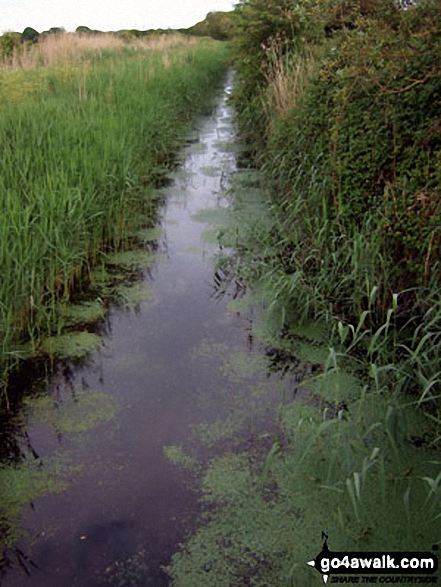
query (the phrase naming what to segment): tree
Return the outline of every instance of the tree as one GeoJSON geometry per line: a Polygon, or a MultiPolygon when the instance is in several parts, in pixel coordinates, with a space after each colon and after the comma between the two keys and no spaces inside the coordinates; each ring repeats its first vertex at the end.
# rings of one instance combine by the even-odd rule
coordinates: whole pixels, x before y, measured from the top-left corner
{"type": "Polygon", "coordinates": [[[35,43],[37,42],[39,37],[39,33],[34,29],[30,27],[26,27],[23,32],[20,39],[22,43],[26,42],[35,43]]]}
{"type": "Polygon", "coordinates": [[[48,31],[44,31],[48,34],[61,34],[66,32],[64,28],[62,27],[51,27],[48,31]]]}
{"type": "Polygon", "coordinates": [[[94,32],[88,27],[86,26],[78,26],[75,32],[82,34],[90,34],[94,32]]]}

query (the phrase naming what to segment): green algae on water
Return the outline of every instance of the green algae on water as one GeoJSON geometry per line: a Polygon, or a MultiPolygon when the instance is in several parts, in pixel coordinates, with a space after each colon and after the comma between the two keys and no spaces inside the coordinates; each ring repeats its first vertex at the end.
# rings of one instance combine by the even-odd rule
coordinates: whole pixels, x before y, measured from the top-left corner
{"type": "Polygon", "coordinates": [[[124,253],[118,253],[118,258],[114,257],[115,263],[117,259],[128,263],[120,265],[115,264],[115,268],[118,267],[118,271],[109,271],[103,265],[92,272],[91,278],[93,286],[99,294],[105,298],[114,300],[118,305],[128,308],[136,307],[140,302],[153,300],[153,291],[151,287],[147,282],[143,281],[128,283],[134,277],[130,273],[135,270],[140,270],[151,266],[153,262],[162,261],[166,259],[165,255],[148,253],[144,251],[128,251],[128,256],[124,253]]]}
{"type": "Polygon", "coordinates": [[[219,152],[228,153],[238,154],[246,152],[247,148],[242,145],[236,141],[220,141],[215,141],[214,146],[219,152]]]}
{"type": "Polygon", "coordinates": [[[206,359],[217,359],[219,364],[218,371],[227,379],[235,381],[252,377],[264,374],[268,364],[267,359],[258,352],[248,351],[244,351],[239,348],[230,348],[227,344],[213,342],[208,339],[203,339],[200,345],[191,350],[190,355],[192,361],[200,361],[206,359]]]}
{"type": "Polygon", "coordinates": [[[190,155],[203,153],[207,151],[207,146],[205,143],[201,142],[196,142],[187,146],[185,149],[185,153],[190,155]]]}
{"type": "Polygon", "coordinates": [[[108,254],[105,259],[106,265],[126,268],[132,270],[139,270],[151,266],[155,258],[151,253],[141,250],[130,250],[126,251],[122,251],[108,254]]]}
{"type": "Polygon", "coordinates": [[[117,560],[105,569],[104,576],[105,585],[109,587],[153,587],[153,583],[149,575],[149,569],[146,560],[146,551],[142,550],[124,560],[117,560]]]}
{"type": "Polygon", "coordinates": [[[234,414],[230,413],[224,419],[218,418],[213,422],[209,423],[205,422],[192,426],[192,430],[193,434],[202,445],[212,448],[227,439],[232,439],[239,436],[240,432],[244,429],[246,422],[246,415],[241,411],[236,410],[234,414]]]}
{"type": "Polygon", "coordinates": [[[260,587],[271,585],[284,585],[278,581],[280,564],[292,548],[291,530],[296,514],[295,510],[290,511],[286,509],[285,504],[278,504],[269,499],[270,494],[254,472],[247,453],[236,454],[228,454],[212,461],[203,481],[203,501],[209,504],[204,523],[173,558],[172,563],[166,570],[173,580],[172,585],[176,587],[205,587],[207,583],[207,572],[210,572],[210,582],[218,587],[246,584],[247,578],[253,577],[253,585],[260,587]]]}
{"type": "Polygon", "coordinates": [[[87,324],[95,322],[103,318],[105,314],[105,309],[102,302],[97,300],[98,301],[85,302],[78,304],[69,305],[60,307],[59,314],[63,317],[64,321],[67,326],[76,326],[80,324],[87,324]]]}
{"type": "Polygon", "coordinates": [[[210,244],[218,244],[219,240],[222,235],[220,233],[221,229],[213,228],[211,228],[204,231],[201,236],[201,240],[203,243],[210,244]]]}
{"type": "Polygon", "coordinates": [[[97,350],[102,346],[103,342],[101,337],[92,333],[84,331],[85,332],[78,332],[68,333],[57,336],[48,337],[43,340],[39,350],[39,354],[47,354],[60,359],[75,360],[79,360],[84,358],[89,354],[97,350]]]}
{"type": "Polygon", "coordinates": [[[200,222],[212,224],[221,224],[233,216],[230,210],[226,208],[205,208],[199,210],[191,216],[193,220],[200,222]]]}
{"type": "Polygon", "coordinates": [[[220,175],[220,168],[217,166],[206,166],[200,168],[200,172],[204,175],[208,177],[216,177],[220,175]]]}
{"type": "Polygon", "coordinates": [[[75,391],[72,398],[67,401],[56,401],[48,395],[25,399],[24,404],[27,411],[28,425],[33,426],[38,424],[52,427],[61,432],[84,432],[93,428],[99,423],[111,420],[119,410],[119,405],[116,400],[103,393],[80,391],[75,391]]]}
{"type": "MultiPolygon", "coordinates": [[[[247,378],[262,371],[262,365],[248,353],[206,340],[192,354],[192,358],[201,362],[218,356],[219,371],[227,381],[234,381],[234,409],[214,422],[193,426],[194,445],[213,451],[215,457],[208,461],[205,454],[198,471],[204,471],[202,485],[202,523],[175,555],[167,569],[174,587],[202,587],[206,585],[207,571],[216,587],[245,584],[251,576],[253,586],[313,587],[318,579],[306,564],[321,549],[320,533],[324,527],[330,535],[334,550],[372,551],[384,549],[405,550],[409,548],[429,549],[439,538],[437,518],[441,502],[439,463],[434,452],[418,449],[411,443],[423,427],[416,417],[412,406],[403,406],[393,396],[374,393],[365,382],[341,366],[332,367],[332,351],[327,344],[330,339],[329,329],[322,323],[297,325],[290,328],[286,338],[280,337],[281,322],[279,312],[266,312],[266,317],[259,322],[260,335],[288,353],[300,352],[303,358],[323,365],[323,372],[301,382],[307,390],[306,405],[300,401],[275,405],[264,426],[277,421],[276,432],[261,435],[274,439],[267,453],[240,445],[240,437],[249,420],[240,416],[246,405],[250,410],[253,396],[247,378]]],[[[249,311],[251,301],[246,299],[232,303],[231,310],[249,311]]],[[[267,383],[267,391],[275,384],[267,383]]],[[[258,393],[266,392],[263,385],[258,393]]],[[[258,294],[254,301],[263,299],[258,294]]]]}
{"type": "Polygon", "coordinates": [[[185,469],[194,470],[199,467],[197,459],[186,454],[180,446],[167,446],[163,448],[164,454],[169,461],[174,465],[178,465],[185,469]]]}
{"type": "Polygon", "coordinates": [[[0,464],[0,495],[2,496],[0,504],[0,553],[6,548],[13,546],[24,532],[20,528],[20,516],[23,509],[39,497],[48,493],[58,493],[67,490],[72,474],[80,472],[81,467],[68,464],[65,457],[28,459],[17,465],[6,465],[0,464]]]}
{"type": "MultiPolygon", "coordinates": [[[[217,586],[243,585],[252,576],[254,586],[304,587],[316,585],[317,578],[305,563],[318,553],[322,528],[328,531],[333,550],[369,551],[385,549],[387,544],[393,550],[404,550],[408,547],[426,549],[438,540],[435,515],[428,519],[424,531],[416,535],[414,529],[423,518],[427,503],[422,471],[428,470],[420,451],[411,446],[407,448],[407,457],[391,466],[386,435],[380,429],[371,440],[373,444],[360,451],[359,443],[351,442],[360,424],[343,419],[321,420],[315,407],[298,404],[287,404],[281,411],[281,424],[284,441],[282,448],[278,436],[266,456],[260,451],[227,452],[210,460],[206,466],[202,482],[203,523],[173,557],[167,571],[171,578],[173,587],[204,587],[209,569],[210,581],[217,586]],[[401,499],[403,492],[409,496],[412,509],[401,499]],[[403,471],[402,464],[411,462],[412,471],[403,471]],[[385,461],[389,465],[388,475],[384,470],[385,461]],[[348,477],[340,482],[342,473],[348,477]]],[[[434,462],[431,467],[434,481],[438,469],[434,462]]],[[[424,458],[430,460],[430,453],[425,453],[424,458]]],[[[435,499],[431,511],[436,512],[435,499]]]]}
{"type": "Polygon", "coordinates": [[[261,353],[247,352],[237,350],[228,356],[224,357],[221,371],[230,381],[239,381],[259,374],[261,375],[265,373],[268,365],[265,357],[262,357],[261,353]]]}
{"type": "Polygon", "coordinates": [[[199,247],[193,246],[195,247],[188,247],[179,252],[182,254],[201,254],[203,253],[203,249],[199,247]]]}
{"type": "Polygon", "coordinates": [[[144,301],[151,301],[154,297],[152,288],[148,283],[143,281],[132,285],[121,285],[116,288],[115,292],[118,303],[128,309],[134,308],[144,301]]]}
{"type": "Polygon", "coordinates": [[[184,168],[179,168],[166,174],[166,177],[171,180],[178,181],[183,180],[185,181],[190,179],[194,174],[194,172],[192,172],[184,168]]]}
{"type": "Polygon", "coordinates": [[[151,228],[144,228],[140,229],[135,232],[135,236],[144,242],[152,242],[159,239],[162,234],[161,228],[157,227],[151,228]]]}

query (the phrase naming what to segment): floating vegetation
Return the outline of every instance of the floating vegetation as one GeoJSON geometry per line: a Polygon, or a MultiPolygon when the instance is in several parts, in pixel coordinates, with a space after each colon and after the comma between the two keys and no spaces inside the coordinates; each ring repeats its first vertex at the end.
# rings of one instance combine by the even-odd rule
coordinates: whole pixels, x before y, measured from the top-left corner
{"type": "MultiPolygon", "coordinates": [[[[246,387],[248,407],[252,411],[253,393],[245,380],[265,367],[251,354],[236,350],[230,355],[224,346],[206,340],[193,355],[201,360],[217,355],[226,380],[234,382],[234,409],[214,422],[194,425],[195,445],[212,450],[215,458],[201,460],[203,475],[201,500],[203,523],[174,556],[167,570],[173,587],[203,587],[208,572],[214,585],[221,586],[248,584],[250,577],[254,586],[302,587],[315,584],[316,578],[305,563],[316,555],[320,546],[320,533],[323,528],[329,529],[333,549],[371,551],[384,549],[386,545],[393,550],[428,549],[439,540],[438,523],[441,500],[439,463],[434,452],[415,448],[427,425],[412,406],[406,406],[394,396],[370,389],[374,382],[343,368],[350,358],[336,354],[330,325],[318,320],[284,327],[284,313],[272,303],[262,286],[256,286],[251,294],[229,304],[229,311],[253,312],[253,335],[286,356],[294,368],[299,357],[320,366],[318,375],[300,378],[305,391],[303,401],[279,403],[278,407],[267,405],[266,430],[273,430],[262,435],[273,441],[265,453],[261,447],[241,449],[240,438],[250,419],[244,416],[244,398],[240,396],[246,387]],[[427,521],[423,531],[420,521],[423,517],[427,521]]],[[[266,391],[262,385],[255,397],[266,391]]]]}
{"type": "MultiPolygon", "coordinates": [[[[197,348],[191,349],[190,360],[198,363],[198,369],[203,370],[205,365],[209,366],[212,375],[218,377],[219,387],[217,394],[221,393],[224,398],[224,405],[228,406],[214,421],[202,422],[191,427],[197,444],[212,447],[224,440],[242,442],[243,436],[265,428],[264,423],[269,414],[274,414],[275,409],[287,394],[287,383],[275,377],[271,381],[268,377],[269,359],[261,353],[249,351],[245,352],[238,348],[231,348],[227,345],[205,339],[197,348]]],[[[218,400],[213,395],[212,389],[199,389],[198,405],[202,409],[209,409],[218,400]]]]}
{"type": "Polygon", "coordinates": [[[201,142],[197,142],[189,145],[185,148],[185,152],[188,154],[198,154],[206,152],[207,148],[206,144],[201,142]]]}
{"type": "Polygon", "coordinates": [[[258,307],[262,304],[262,298],[258,292],[254,291],[253,292],[247,291],[246,295],[237,298],[233,300],[228,303],[228,311],[234,313],[245,313],[249,311],[253,308],[258,307]]]}
{"type": "Polygon", "coordinates": [[[237,154],[246,152],[247,149],[242,145],[236,141],[220,141],[222,140],[214,142],[214,147],[220,152],[237,154]]]}
{"type": "MultiPolygon", "coordinates": [[[[268,250],[267,235],[274,230],[274,223],[268,213],[264,194],[260,188],[254,187],[247,187],[237,194],[237,201],[233,207],[222,207],[202,209],[192,216],[194,220],[212,225],[212,227],[202,239],[206,242],[216,242],[223,247],[242,249],[243,243],[247,241],[247,248],[251,245],[259,250],[259,254],[265,257],[268,253],[275,254],[268,250]]],[[[240,268],[249,271],[250,267],[244,266],[240,268]]]]}
{"type": "Polygon", "coordinates": [[[263,175],[261,170],[249,168],[240,169],[235,172],[232,180],[233,184],[236,189],[240,187],[260,187],[263,179],[263,175]]]}
{"type": "Polygon", "coordinates": [[[114,275],[114,273],[111,274],[104,264],[96,266],[90,273],[90,279],[92,288],[100,289],[110,283],[114,275]]]}
{"type": "Polygon", "coordinates": [[[200,172],[204,175],[208,177],[215,177],[219,176],[220,172],[220,168],[217,166],[204,166],[199,169],[200,172]]]}
{"type": "Polygon", "coordinates": [[[93,428],[99,423],[112,419],[119,410],[119,405],[116,400],[103,393],[79,391],[75,391],[67,401],[57,401],[48,395],[24,399],[24,405],[27,412],[28,425],[33,426],[38,424],[52,427],[56,430],[62,432],[84,432],[93,428]]]}
{"type": "Polygon", "coordinates": [[[57,336],[48,337],[43,340],[39,348],[39,354],[47,354],[61,359],[74,360],[84,359],[87,355],[101,347],[103,343],[101,337],[91,332],[80,332],[68,333],[57,336]]]}
{"type": "Polygon", "coordinates": [[[219,343],[213,342],[208,339],[203,339],[199,346],[190,350],[190,356],[192,361],[198,361],[205,358],[211,359],[212,358],[219,357],[228,353],[229,349],[228,345],[223,343],[219,343]]]}
{"type": "Polygon", "coordinates": [[[190,354],[192,361],[200,361],[206,359],[218,359],[219,368],[219,372],[222,376],[231,381],[237,381],[244,380],[257,375],[266,373],[268,362],[267,358],[259,352],[243,351],[238,348],[230,348],[227,344],[213,342],[205,338],[198,347],[193,349],[190,354]]]}
{"type": "MultiPolygon", "coordinates": [[[[387,434],[381,425],[381,410],[391,411],[386,400],[373,404],[360,403],[349,413],[326,410],[321,416],[315,407],[292,403],[278,408],[280,426],[265,454],[262,449],[226,451],[205,464],[201,501],[204,522],[173,557],[167,571],[171,578],[173,587],[204,587],[208,571],[211,582],[219,587],[246,584],[251,576],[254,586],[302,587],[315,584],[316,578],[304,562],[316,556],[322,528],[328,529],[334,550],[374,551],[381,548],[386,537],[392,550],[427,549],[439,538],[435,515],[426,516],[426,507],[434,514],[440,504],[441,495],[438,489],[425,500],[429,481],[434,488],[439,470],[430,452],[423,453],[411,446],[403,444],[405,436],[396,433],[392,420],[387,434]],[[424,532],[414,532],[424,515],[426,520],[424,532]],[[405,451],[388,452],[391,441],[405,451]],[[361,436],[364,443],[363,449],[355,440],[361,436]],[[369,424],[365,418],[365,411],[372,415],[369,424]],[[426,482],[422,477],[423,470],[428,474],[426,482]],[[408,500],[401,500],[403,491],[408,500]]],[[[195,431],[207,448],[224,441],[229,430],[234,440],[238,435],[237,427],[217,422],[212,427],[200,425],[195,431]],[[220,432],[211,439],[209,434],[220,432]]],[[[407,422],[408,431],[417,429],[417,423],[407,422]]],[[[397,421],[407,421],[406,414],[400,413],[397,421]]]]}
{"type": "Polygon", "coordinates": [[[128,309],[132,309],[139,305],[142,302],[147,301],[151,301],[154,297],[152,288],[148,283],[143,281],[132,285],[121,285],[116,288],[115,293],[117,302],[128,309]]]}
{"type": "MultiPolygon", "coordinates": [[[[24,533],[20,528],[20,520],[23,509],[39,497],[51,493],[60,493],[69,487],[71,476],[81,471],[82,467],[72,465],[68,460],[67,455],[58,455],[48,458],[38,458],[34,452],[34,457],[30,457],[17,464],[0,464],[0,554],[4,548],[12,547],[24,533]]],[[[37,426],[44,426],[52,428],[56,434],[62,433],[81,433],[93,429],[97,424],[112,419],[120,408],[116,400],[102,393],[75,391],[68,399],[56,400],[48,395],[42,395],[35,397],[25,397],[23,404],[24,411],[20,416],[20,420],[26,419],[28,429],[37,426]]]]}
{"type": "Polygon", "coordinates": [[[72,474],[79,471],[82,467],[67,464],[66,460],[60,457],[42,459],[40,458],[26,460],[18,465],[6,465],[0,464],[0,493],[2,497],[0,504],[0,555],[2,550],[11,546],[17,541],[23,532],[19,528],[20,516],[23,508],[29,505],[37,498],[48,493],[58,493],[64,491],[69,485],[69,479],[72,474]]]}
{"type": "Polygon", "coordinates": [[[219,234],[220,230],[216,228],[211,228],[209,229],[204,231],[201,236],[201,242],[208,244],[218,244],[221,236],[223,236],[219,234]]]}
{"type": "Polygon", "coordinates": [[[143,228],[135,232],[136,237],[137,237],[145,243],[152,242],[159,239],[162,235],[162,231],[160,227],[155,227],[151,228],[143,228]]]}
{"type": "Polygon", "coordinates": [[[105,262],[107,265],[125,268],[132,270],[139,270],[151,266],[155,259],[154,255],[144,250],[129,250],[127,251],[123,251],[112,253],[106,255],[105,262]]]}
{"type": "Polygon", "coordinates": [[[188,254],[201,254],[203,253],[203,249],[201,247],[197,247],[196,246],[192,247],[188,247],[182,250],[181,253],[188,254]]]}
{"type": "Polygon", "coordinates": [[[192,172],[187,169],[183,168],[180,168],[173,171],[171,171],[165,176],[169,179],[173,181],[186,181],[190,179],[194,174],[194,172],[192,172]]]}
{"type": "Polygon", "coordinates": [[[92,287],[99,295],[101,297],[105,299],[110,299],[114,297],[116,288],[120,285],[127,283],[127,281],[131,276],[132,271],[128,270],[125,271],[120,267],[110,270],[103,265],[93,270],[91,274],[91,281],[92,287]]]}
{"type": "MultiPolygon", "coordinates": [[[[231,409],[214,420],[193,426],[192,447],[183,446],[184,455],[199,459],[198,474],[202,471],[201,524],[173,558],[167,570],[173,587],[202,587],[209,581],[218,587],[240,585],[294,587],[314,586],[317,579],[305,563],[318,554],[321,530],[329,531],[332,549],[360,551],[428,549],[439,541],[439,513],[441,505],[440,461],[435,451],[421,449],[429,425],[406,398],[400,398],[387,380],[400,366],[377,363],[376,349],[368,358],[371,362],[360,360],[368,345],[367,310],[357,327],[324,319],[307,296],[297,264],[305,262],[310,273],[317,271],[313,257],[304,261],[301,250],[291,257],[291,241],[280,242],[278,226],[259,188],[259,174],[245,172],[233,180],[235,201],[228,210],[201,210],[194,219],[214,225],[207,238],[236,248],[236,253],[218,256],[218,266],[241,276],[253,293],[230,302],[228,310],[252,315],[251,343],[256,339],[264,342],[268,357],[281,356],[282,393],[292,375],[296,400],[287,392],[284,401],[264,403],[262,394],[277,386],[272,378],[266,385],[252,386],[253,377],[265,375],[267,364],[238,348],[231,353],[222,345],[205,340],[191,356],[202,364],[205,358],[217,356],[225,393],[231,400],[231,409]],[[246,428],[270,442],[270,446],[247,444],[243,434],[246,428]],[[351,355],[341,343],[345,331],[349,340],[364,340],[351,355]],[[299,320],[295,308],[311,303],[299,320]],[[256,408],[256,424],[249,414],[256,408]],[[201,447],[211,451],[211,458],[202,452],[201,447]]],[[[370,348],[393,330],[390,310],[388,320],[375,336],[370,348]]]]}
{"type": "Polygon", "coordinates": [[[231,212],[229,209],[219,208],[204,208],[206,209],[200,209],[199,211],[192,215],[192,219],[196,221],[205,223],[210,224],[217,224],[222,223],[232,218],[231,212]]]}
{"type": "Polygon", "coordinates": [[[66,326],[76,326],[80,324],[86,324],[95,322],[98,320],[103,318],[105,314],[105,309],[102,302],[97,300],[98,301],[87,302],[64,306],[60,306],[59,313],[63,320],[66,326]]]}
{"type": "Polygon", "coordinates": [[[253,470],[247,454],[229,454],[212,461],[203,481],[203,500],[213,511],[205,513],[205,523],[172,559],[172,564],[166,569],[171,577],[173,587],[206,587],[208,572],[210,577],[210,583],[219,587],[229,587],[233,585],[246,585],[251,577],[253,586],[284,585],[279,572],[275,573],[286,560],[286,556],[293,548],[292,528],[297,519],[296,511],[287,508],[285,502],[277,503],[270,499],[271,494],[253,470]]]}
{"type": "MultiPolygon", "coordinates": [[[[207,447],[212,448],[221,442],[226,439],[230,440],[234,438],[238,438],[240,433],[243,431],[246,421],[246,417],[242,412],[236,411],[234,414],[230,413],[224,419],[218,418],[213,422],[208,423],[204,422],[192,426],[192,430],[194,435],[200,443],[207,447]]],[[[180,464],[177,460],[175,464],[180,464]]]]}
{"type": "Polygon", "coordinates": [[[166,457],[172,464],[181,466],[182,468],[192,470],[196,469],[199,465],[197,459],[186,454],[184,452],[182,448],[178,446],[168,446],[163,449],[166,457]]]}
{"type": "Polygon", "coordinates": [[[109,587],[141,587],[153,587],[153,583],[149,576],[149,569],[146,560],[146,551],[142,550],[140,552],[124,560],[118,560],[105,569],[104,577],[105,585],[109,587]]]}
{"type": "Polygon", "coordinates": [[[250,351],[246,352],[235,349],[234,352],[230,352],[223,360],[221,371],[225,377],[232,381],[239,381],[246,378],[252,377],[258,374],[263,374],[267,371],[268,363],[266,357],[259,352],[254,353],[250,351]]]}

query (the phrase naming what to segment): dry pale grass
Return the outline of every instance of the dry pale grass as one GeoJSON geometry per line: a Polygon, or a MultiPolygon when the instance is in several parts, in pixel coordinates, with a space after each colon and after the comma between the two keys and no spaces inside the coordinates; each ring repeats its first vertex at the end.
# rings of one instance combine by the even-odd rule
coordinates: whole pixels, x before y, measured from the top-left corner
{"type": "Polygon", "coordinates": [[[177,34],[165,34],[163,35],[153,36],[142,38],[133,43],[132,46],[148,49],[163,51],[167,50],[170,48],[181,45],[194,45],[198,42],[198,38],[177,34]]]}
{"type": "Polygon", "coordinates": [[[74,33],[49,35],[44,39],[42,43],[38,43],[37,49],[41,54],[43,65],[52,65],[67,61],[75,61],[85,54],[92,51],[100,53],[109,50],[119,50],[124,46],[124,42],[115,36],[106,34],[100,35],[82,35],[74,33]]]}
{"type": "Polygon", "coordinates": [[[129,42],[125,39],[109,33],[93,35],[87,35],[75,33],[63,33],[59,34],[48,35],[35,45],[18,48],[11,59],[0,65],[3,70],[34,69],[40,66],[48,66],[79,61],[87,53],[93,52],[100,54],[106,51],[119,51],[126,47],[142,50],[166,51],[171,48],[180,45],[190,45],[196,43],[196,39],[177,34],[152,36],[138,39],[129,42]]]}
{"type": "Polygon", "coordinates": [[[303,94],[308,83],[316,68],[317,62],[315,56],[311,54],[303,57],[297,56],[295,60],[289,59],[280,56],[274,51],[270,58],[270,64],[266,74],[268,82],[267,97],[267,108],[272,112],[277,112],[278,116],[283,118],[288,115],[297,104],[299,99],[303,94]]]}

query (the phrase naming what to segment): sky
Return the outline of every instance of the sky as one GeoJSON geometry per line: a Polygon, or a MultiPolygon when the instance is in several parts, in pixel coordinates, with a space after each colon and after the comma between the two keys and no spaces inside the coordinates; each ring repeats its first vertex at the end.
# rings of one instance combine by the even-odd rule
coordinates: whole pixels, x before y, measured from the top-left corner
{"type": "Polygon", "coordinates": [[[187,28],[204,19],[208,12],[232,10],[237,1],[231,0],[0,0],[0,34],[7,31],[22,32],[27,25],[41,32],[52,27],[63,27],[68,31],[73,31],[80,25],[103,31],[126,29],[187,28]]]}

